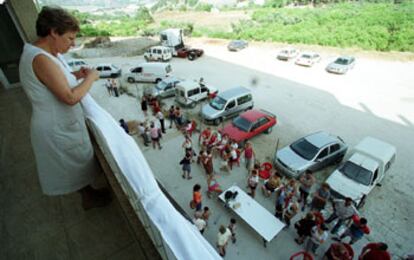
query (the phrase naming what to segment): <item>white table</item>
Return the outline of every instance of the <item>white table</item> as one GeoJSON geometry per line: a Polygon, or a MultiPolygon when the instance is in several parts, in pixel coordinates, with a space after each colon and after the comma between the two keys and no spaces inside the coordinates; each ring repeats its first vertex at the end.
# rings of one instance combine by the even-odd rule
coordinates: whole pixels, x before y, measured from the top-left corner
{"type": "Polygon", "coordinates": [[[240,217],[248,224],[263,238],[265,242],[270,242],[283,228],[286,225],[278,219],[244,191],[237,186],[232,186],[221,193],[218,197],[225,203],[224,195],[226,191],[238,192],[237,196],[234,200],[230,200],[229,207],[240,217]],[[240,202],[240,207],[234,209],[234,205],[240,202]]]}

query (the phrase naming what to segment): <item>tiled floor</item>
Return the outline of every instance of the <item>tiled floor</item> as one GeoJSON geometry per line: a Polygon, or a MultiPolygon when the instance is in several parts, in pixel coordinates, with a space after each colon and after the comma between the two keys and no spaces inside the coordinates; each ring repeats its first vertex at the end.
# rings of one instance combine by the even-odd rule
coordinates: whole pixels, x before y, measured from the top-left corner
{"type": "MultiPolygon", "coordinates": [[[[0,240],[0,259],[145,259],[142,249],[137,242],[129,229],[119,204],[114,200],[109,207],[85,211],[81,208],[79,194],[51,197],[42,194],[38,181],[35,166],[34,156],[31,149],[29,134],[30,117],[31,109],[30,104],[21,88],[6,90],[0,87],[0,240]]],[[[104,183],[103,175],[100,182],[104,183]]]]}

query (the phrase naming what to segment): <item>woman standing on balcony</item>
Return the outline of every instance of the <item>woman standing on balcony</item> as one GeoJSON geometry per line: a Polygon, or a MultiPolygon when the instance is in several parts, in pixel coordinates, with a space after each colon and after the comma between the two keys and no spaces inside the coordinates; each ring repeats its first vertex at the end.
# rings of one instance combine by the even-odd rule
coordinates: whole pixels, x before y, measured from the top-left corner
{"type": "Polygon", "coordinates": [[[81,67],[80,71],[71,72],[61,54],[66,53],[75,43],[76,35],[80,30],[78,21],[66,11],[58,7],[43,7],[36,21],[36,30],[39,38],[32,44],[25,44],[19,67],[20,78],[23,88],[32,104],[31,131],[31,140],[36,160],[39,179],[43,192],[48,195],[60,195],[79,191],[82,196],[82,205],[85,210],[95,207],[106,206],[110,201],[109,191],[105,190],[95,190],[90,185],[94,180],[99,169],[95,160],[92,146],[85,123],[82,108],[79,102],[88,93],[93,83],[99,78],[98,71],[81,67]]]}

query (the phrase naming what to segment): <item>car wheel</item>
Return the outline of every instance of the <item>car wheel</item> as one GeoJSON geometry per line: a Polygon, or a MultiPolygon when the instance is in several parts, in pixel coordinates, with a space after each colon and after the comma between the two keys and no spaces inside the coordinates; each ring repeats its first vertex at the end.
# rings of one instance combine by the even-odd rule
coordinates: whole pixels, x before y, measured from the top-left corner
{"type": "Polygon", "coordinates": [[[190,105],[190,108],[195,108],[197,104],[194,100],[190,105]]]}
{"type": "Polygon", "coordinates": [[[214,125],[218,125],[222,122],[222,118],[220,117],[221,118],[216,118],[214,121],[214,125]]]}
{"type": "Polygon", "coordinates": [[[135,81],[136,80],[132,77],[128,77],[127,79],[128,83],[134,83],[135,81]]]}
{"type": "Polygon", "coordinates": [[[189,54],[188,55],[188,60],[193,61],[195,58],[195,54],[191,53],[189,54]]]}
{"type": "Polygon", "coordinates": [[[269,128],[265,131],[266,134],[270,134],[272,132],[273,128],[273,126],[269,128]]]}

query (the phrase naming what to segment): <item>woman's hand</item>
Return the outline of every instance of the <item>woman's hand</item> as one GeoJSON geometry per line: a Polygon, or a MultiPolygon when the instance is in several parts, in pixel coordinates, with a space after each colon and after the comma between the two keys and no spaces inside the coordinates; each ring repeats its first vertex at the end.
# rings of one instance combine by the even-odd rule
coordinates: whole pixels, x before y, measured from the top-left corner
{"type": "Polygon", "coordinates": [[[90,78],[94,81],[95,81],[99,79],[99,75],[98,71],[94,69],[83,68],[80,70],[84,69],[83,73],[85,73],[85,78],[90,78]]]}

